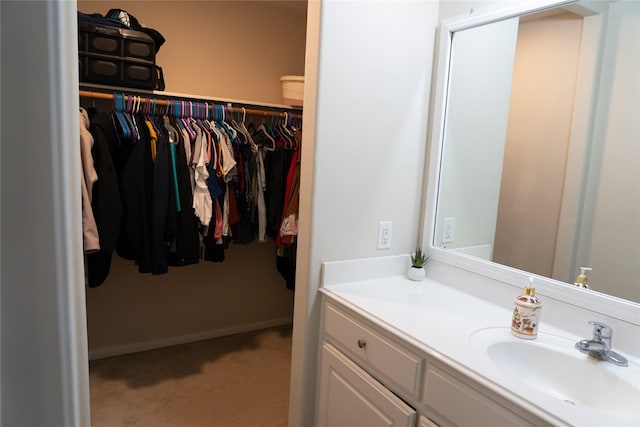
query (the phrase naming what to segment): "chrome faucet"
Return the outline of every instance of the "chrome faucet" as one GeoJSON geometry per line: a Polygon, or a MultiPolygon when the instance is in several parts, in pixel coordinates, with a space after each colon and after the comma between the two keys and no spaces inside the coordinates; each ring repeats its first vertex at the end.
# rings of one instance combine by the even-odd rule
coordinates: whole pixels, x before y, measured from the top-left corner
{"type": "Polygon", "coordinates": [[[575,346],[579,351],[597,359],[610,362],[620,366],[628,366],[628,362],[626,358],[618,353],[611,350],[612,329],[608,326],[602,323],[594,321],[588,323],[594,326],[593,333],[593,338],[590,340],[582,340],[576,343],[575,346]]]}

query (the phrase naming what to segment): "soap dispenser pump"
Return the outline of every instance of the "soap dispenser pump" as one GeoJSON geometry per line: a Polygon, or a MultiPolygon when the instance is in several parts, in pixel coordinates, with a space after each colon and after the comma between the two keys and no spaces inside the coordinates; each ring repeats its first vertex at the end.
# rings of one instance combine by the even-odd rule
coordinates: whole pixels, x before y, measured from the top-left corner
{"type": "Polygon", "coordinates": [[[515,336],[525,339],[535,339],[537,335],[542,304],[539,299],[535,295],[534,279],[530,276],[529,281],[529,285],[524,287],[524,293],[515,299],[515,305],[512,318],[511,331],[515,336]]]}
{"type": "Polygon", "coordinates": [[[587,283],[587,279],[586,272],[592,270],[592,268],[586,267],[580,267],[580,274],[578,275],[574,284],[578,287],[585,289],[591,289],[587,283]]]}

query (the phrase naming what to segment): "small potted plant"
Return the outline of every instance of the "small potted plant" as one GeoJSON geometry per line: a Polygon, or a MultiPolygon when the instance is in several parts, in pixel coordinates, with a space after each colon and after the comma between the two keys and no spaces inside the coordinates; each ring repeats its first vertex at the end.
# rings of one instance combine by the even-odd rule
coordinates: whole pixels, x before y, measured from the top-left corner
{"type": "Polygon", "coordinates": [[[407,276],[410,280],[417,281],[422,281],[425,276],[425,271],[424,266],[429,262],[429,257],[418,247],[413,255],[411,255],[411,266],[408,270],[407,276]]]}

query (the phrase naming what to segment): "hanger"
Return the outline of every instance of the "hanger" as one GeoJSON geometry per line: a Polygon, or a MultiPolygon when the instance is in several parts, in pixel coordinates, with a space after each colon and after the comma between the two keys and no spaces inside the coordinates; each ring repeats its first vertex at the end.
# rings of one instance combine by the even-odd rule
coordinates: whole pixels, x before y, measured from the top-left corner
{"type": "Polygon", "coordinates": [[[293,150],[296,146],[295,138],[293,134],[287,126],[288,118],[288,113],[284,111],[284,119],[278,124],[277,128],[283,140],[285,148],[293,150]]]}
{"type": "Polygon", "coordinates": [[[224,128],[223,124],[222,111],[222,106],[220,105],[213,104],[214,110],[214,116],[212,122],[219,135],[220,134],[224,133],[223,132],[228,135],[224,128]]]}
{"type": "Polygon", "coordinates": [[[226,132],[230,139],[232,143],[237,144],[237,133],[235,129],[227,123],[227,107],[225,106],[220,106],[221,108],[221,124],[225,132],[226,132]]]}
{"type": "Polygon", "coordinates": [[[204,103],[199,103],[197,106],[197,123],[203,130],[209,134],[211,134],[211,123],[207,120],[208,110],[208,104],[204,103]]]}
{"type": "Polygon", "coordinates": [[[210,122],[205,119],[208,113],[208,104],[204,103],[196,103],[195,108],[195,118],[194,125],[198,127],[201,131],[204,137],[204,141],[206,154],[206,159],[205,161],[207,165],[211,162],[213,147],[215,143],[216,136],[214,136],[214,132],[210,122]]]}
{"type": "MultiPolygon", "coordinates": [[[[258,127],[257,129],[258,133],[265,137],[269,142],[271,144],[267,145],[263,145],[264,149],[268,151],[274,151],[276,147],[276,142],[272,135],[270,133],[265,126],[264,119],[264,115],[261,123],[258,127]]],[[[266,117],[266,112],[264,114],[266,117]]]]}
{"type": "Polygon", "coordinates": [[[298,138],[296,138],[298,131],[298,130],[295,124],[296,118],[293,114],[289,115],[288,113],[287,115],[286,121],[287,123],[287,129],[289,130],[293,143],[293,149],[299,149],[299,142],[298,138]]]}
{"type": "Polygon", "coordinates": [[[132,138],[136,141],[140,140],[140,135],[137,123],[135,117],[135,113],[134,109],[135,103],[135,96],[127,96],[126,111],[126,116],[125,116],[128,120],[132,133],[132,138]]]}
{"type": "Polygon", "coordinates": [[[146,99],[145,104],[145,111],[147,120],[150,122],[157,135],[159,135],[162,133],[161,129],[158,123],[159,120],[155,114],[155,103],[157,103],[157,100],[146,99]]]}
{"type": "Polygon", "coordinates": [[[246,131],[241,125],[241,110],[237,108],[237,120],[232,118],[232,114],[229,114],[230,122],[230,126],[236,131],[239,144],[244,145],[248,145],[250,137],[246,131]]]}
{"type": "Polygon", "coordinates": [[[129,104],[127,100],[127,98],[123,93],[122,95],[121,110],[123,119],[126,121],[129,132],[128,133],[128,137],[130,138],[134,138],[135,132],[134,125],[129,115],[129,104]]]}
{"type": "Polygon", "coordinates": [[[189,135],[190,140],[194,140],[197,136],[195,131],[194,130],[191,125],[191,121],[188,119],[192,118],[187,114],[187,106],[185,101],[180,101],[181,111],[181,121],[183,122],[184,128],[188,133],[189,135]]]}
{"type": "Polygon", "coordinates": [[[113,112],[111,117],[114,128],[118,137],[120,143],[120,136],[126,139],[130,139],[132,132],[127,119],[124,112],[125,111],[124,104],[124,94],[120,94],[116,93],[113,97],[113,112]]]}
{"type": "Polygon", "coordinates": [[[246,111],[245,107],[241,107],[237,112],[238,116],[238,121],[233,121],[233,124],[239,132],[239,133],[243,135],[245,139],[244,143],[249,145],[251,149],[254,153],[258,151],[259,148],[254,141],[251,134],[245,125],[246,115],[246,111]],[[242,116],[240,115],[242,111],[242,116]]]}
{"type": "Polygon", "coordinates": [[[284,130],[283,125],[280,120],[281,119],[276,119],[276,113],[272,111],[272,116],[270,128],[272,133],[274,136],[278,145],[286,149],[291,149],[292,143],[291,138],[288,134],[288,132],[284,130]]]}
{"type": "Polygon", "coordinates": [[[183,129],[184,125],[181,120],[180,113],[179,105],[179,101],[170,101],[170,108],[172,115],[175,119],[175,122],[179,129],[183,129]]]}
{"type": "Polygon", "coordinates": [[[131,113],[133,105],[133,97],[129,96],[124,96],[125,102],[125,118],[127,119],[131,132],[131,137],[136,141],[138,136],[136,124],[131,113]]]}
{"type": "Polygon", "coordinates": [[[288,127],[288,113],[284,111],[284,117],[279,126],[281,133],[284,138],[286,142],[286,148],[293,150],[296,146],[296,144],[294,136],[288,127]]]}
{"type": "Polygon", "coordinates": [[[179,141],[179,137],[177,133],[178,132],[173,126],[168,116],[164,114],[163,114],[161,119],[165,129],[167,131],[168,139],[169,143],[173,145],[177,145],[179,141]]]}

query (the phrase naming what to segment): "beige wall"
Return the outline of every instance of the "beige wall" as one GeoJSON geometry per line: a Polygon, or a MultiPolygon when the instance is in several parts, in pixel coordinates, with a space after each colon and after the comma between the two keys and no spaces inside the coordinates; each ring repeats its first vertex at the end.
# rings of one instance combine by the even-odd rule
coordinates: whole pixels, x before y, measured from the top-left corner
{"type": "Polygon", "coordinates": [[[640,36],[640,2],[619,2],[611,5],[608,17],[608,33],[605,43],[602,73],[599,83],[598,102],[595,119],[593,152],[590,167],[590,179],[585,200],[585,213],[579,241],[577,266],[589,266],[594,269],[589,274],[589,284],[595,290],[640,303],[640,278],[637,270],[640,260],[640,128],[640,80],[638,74],[640,67],[640,36]]]}
{"type": "Polygon", "coordinates": [[[504,163],[493,261],[549,277],[552,272],[556,240],[572,119],[577,69],[580,53],[582,17],[568,13],[542,19],[521,23],[518,35],[504,163]]]}
{"type": "Polygon", "coordinates": [[[284,75],[303,75],[306,25],[306,2],[301,1],[78,1],[78,10],[84,13],[105,13],[115,7],[125,10],[137,18],[143,26],[156,29],[167,39],[158,52],[156,62],[163,70],[167,91],[215,97],[275,103],[282,103],[281,96],[280,77],[284,75]]]}
{"type": "Polygon", "coordinates": [[[284,281],[275,268],[275,245],[271,242],[251,244],[247,246],[233,245],[225,252],[226,260],[222,263],[203,261],[195,265],[180,267],[169,267],[169,272],[164,275],[140,274],[132,261],[125,260],[114,255],[112,269],[107,281],[98,288],[87,290],[87,311],[90,358],[96,358],[209,337],[240,332],[244,330],[291,322],[294,293],[287,289],[284,281]]]}
{"type": "MultiPolygon", "coordinates": [[[[276,269],[275,244],[270,243],[233,246],[226,252],[226,259],[222,264],[203,261],[199,265],[170,268],[167,275],[155,276],[139,274],[133,264],[115,256],[112,273],[101,287],[87,290],[87,311],[90,357],[98,357],[183,341],[289,322],[293,315],[293,295],[276,269]]],[[[116,5],[134,15],[143,25],[158,30],[167,40],[158,53],[157,62],[164,70],[167,91],[271,103],[281,103],[280,75],[304,73],[306,18],[306,2],[234,1],[121,1],[116,5]]],[[[78,1],[78,11],[105,14],[116,2],[78,1]]]]}

